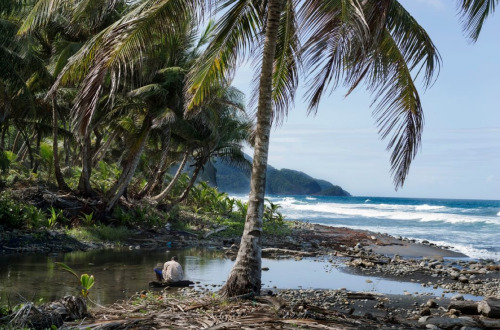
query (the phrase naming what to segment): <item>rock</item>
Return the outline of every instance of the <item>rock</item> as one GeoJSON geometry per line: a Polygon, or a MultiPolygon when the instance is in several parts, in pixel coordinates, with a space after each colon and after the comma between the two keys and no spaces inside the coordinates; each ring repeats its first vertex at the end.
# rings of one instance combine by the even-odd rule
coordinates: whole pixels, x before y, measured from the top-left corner
{"type": "Polygon", "coordinates": [[[449,299],[453,300],[457,300],[462,301],[464,300],[464,296],[460,294],[457,294],[453,296],[449,299]]]}
{"type": "Polygon", "coordinates": [[[481,316],[480,321],[485,328],[494,329],[500,329],[500,320],[496,319],[489,319],[482,317],[481,316]]]}
{"type": "Polygon", "coordinates": [[[469,279],[468,278],[464,276],[460,276],[458,279],[459,282],[464,283],[464,284],[469,283],[469,279]]]}
{"type": "Polygon", "coordinates": [[[375,264],[373,262],[361,259],[355,259],[349,263],[351,266],[358,267],[368,268],[369,267],[374,267],[375,264]]]}
{"type": "Polygon", "coordinates": [[[262,271],[268,271],[269,269],[269,267],[262,267],[262,271]]]}
{"type": "Polygon", "coordinates": [[[453,309],[458,310],[464,314],[472,315],[476,315],[479,314],[478,309],[478,303],[473,301],[452,300],[448,306],[448,310],[449,310],[453,309]]]}
{"type": "Polygon", "coordinates": [[[429,319],[433,317],[431,316],[423,316],[419,318],[418,323],[421,324],[426,324],[424,323],[428,322],[429,319]]]}
{"type": "Polygon", "coordinates": [[[437,302],[433,299],[430,299],[426,302],[426,306],[430,308],[437,308],[438,306],[437,302]]]}
{"type": "MultiPolygon", "coordinates": [[[[456,327],[462,328],[463,327],[479,327],[479,324],[473,319],[469,317],[448,318],[446,317],[431,317],[422,323],[426,324],[431,324],[443,329],[452,329],[456,327]]],[[[420,324],[420,319],[419,322],[420,324]]]]}
{"type": "Polygon", "coordinates": [[[431,311],[429,307],[427,307],[423,308],[420,312],[420,315],[423,316],[427,316],[431,315],[431,311]]]}
{"type": "Polygon", "coordinates": [[[478,312],[483,315],[492,318],[500,318],[500,299],[491,297],[483,300],[478,303],[478,312]]]}

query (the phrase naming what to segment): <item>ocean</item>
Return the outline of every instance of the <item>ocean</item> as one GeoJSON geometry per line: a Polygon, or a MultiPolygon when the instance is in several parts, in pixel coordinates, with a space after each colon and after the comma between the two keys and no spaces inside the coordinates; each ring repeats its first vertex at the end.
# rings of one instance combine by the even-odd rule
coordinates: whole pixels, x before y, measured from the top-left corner
{"type": "Polygon", "coordinates": [[[367,230],[415,239],[419,241],[426,240],[442,246],[451,246],[453,250],[460,252],[473,259],[491,259],[500,260],[500,201],[486,200],[423,199],[419,198],[354,197],[338,197],[274,196],[266,196],[271,201],[280,205],[280,210],[288,220],[306,221],[331,226],[367,230]]]}

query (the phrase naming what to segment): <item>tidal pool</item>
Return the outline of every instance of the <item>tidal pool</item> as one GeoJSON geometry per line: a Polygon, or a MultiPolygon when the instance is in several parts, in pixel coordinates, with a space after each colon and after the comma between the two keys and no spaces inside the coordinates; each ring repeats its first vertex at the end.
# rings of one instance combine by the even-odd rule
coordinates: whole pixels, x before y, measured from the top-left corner
{"type": "MultiPolygon", "coordinates": [[[[193,248],[192,249],[147,251],[143,250],[101,250],[47,255],[41,254],[0,256],[0,304],[6,304],[9,300],[12,305],[25,300],[32,301],[49,301],[58,299],[66,295],[78,293],[78,283],[75,277],[56,266],[54,262],[63,262],[75,270],[77,274],[86,273],[94,275],[96,282],[90,293],[90,298],[100,304],[109,304],[119,300],[127,299],[136,292],[148,289],[148,282],[155,279],[153,268],[157,263],[169,260],[173,255],[177,255],[184,269],[186,279],[199,283],[194,287],[216,290],[224,283],[234,262],[226,258],[222,252],[217,250],[193,248]]],[[[408,282],[400,282],[381,278],[357,275],[342,272],[340,267],[334,265],[323,259],[306,258],[299,261],[292,259],[263,259],[262,266],[270,268],[261,275],[264,288],[298,289],[335,289],[344,288],[355,291],[372,291],[387,294],[402,294],[406,291],[410,292],[429,293],[437,296],[443,294],[441,289],[423,288],[420,284],[408,282]]]]}

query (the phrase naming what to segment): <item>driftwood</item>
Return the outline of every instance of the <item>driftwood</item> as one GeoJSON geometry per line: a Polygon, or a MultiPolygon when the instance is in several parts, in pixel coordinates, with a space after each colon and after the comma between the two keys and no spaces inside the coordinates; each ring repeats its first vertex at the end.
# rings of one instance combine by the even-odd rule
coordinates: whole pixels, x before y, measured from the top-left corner
{"type": "Polygon", "coordinates": [[[221,226],[221,227],[214,229],[208,232],[203,235],[203,239],[204,237],[205,239],[212,235],[225,230],[230,227],[226,226],[221,226]]]}
{"type": "Polygon", "coordinates": [[[181,280],[183,281],[173,282],[165,282],[153,281],[149,282],[149,286],[152,287],[160,288],[171,287],[187,287],[194,284],[194,282],[187,280],[181,280]]]}
{"type": "Polygon", "coordinates": [[[365,299],[368,300],[374,300],[378,297],[382,297],[384,295],[380,294],[373,293],[367,292],[347,292],[347,298],[350,299],[357,300],[361,300],[365,299]]]}
{"type": "Polygon", "coordinates": [[[483,315],[492,318],[500,318],[500,299],[491,297],[483,300],[478,303],[478,312],[483,315]]]}
{"type": "Polygon", "coordinates": [[[265,248],[263,249],[262,250],[262,254],[263,256],[276,255],[276,254],[283,255],[292,255],[305,257],[312,256],[310,257],[318,255],[316,254],[318,253],[311,252],[307,252],[294,250],[275,248],[265,248]]]}
{"type": "Polygon", "coordinates": [[[451,301],[451,302],[448,307],[448,310],[454,309],[459,311],[465,314],[471,315],[475,315],[479,314],[478,309],[478,302],[470,301],[464,301],[454,300],[456,301],[451,301]]]}

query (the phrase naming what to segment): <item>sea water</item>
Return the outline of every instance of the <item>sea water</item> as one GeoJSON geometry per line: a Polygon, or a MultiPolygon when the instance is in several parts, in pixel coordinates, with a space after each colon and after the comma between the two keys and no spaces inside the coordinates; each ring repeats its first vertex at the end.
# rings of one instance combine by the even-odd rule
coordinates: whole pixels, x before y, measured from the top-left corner
{"type": "Polygon", "coordinates": [[[281,206],[280,211],[289,220],[306,221],[331,226],[366,230],[411,238],[422,241],[426,240],[440,245],[449,246],[453,249],[475,259],[491,259],[500,260],[500,201],[486,200],[421,199],[411,198],[359,197],[296,196],[266,196],[272,203],[277,203],[281,206]]]}

